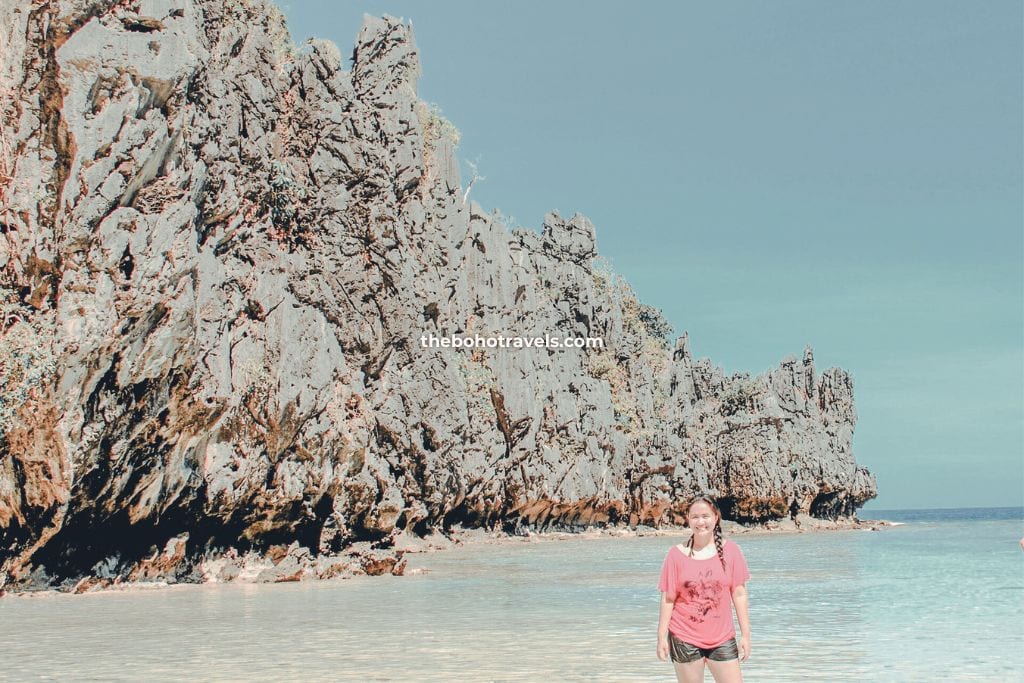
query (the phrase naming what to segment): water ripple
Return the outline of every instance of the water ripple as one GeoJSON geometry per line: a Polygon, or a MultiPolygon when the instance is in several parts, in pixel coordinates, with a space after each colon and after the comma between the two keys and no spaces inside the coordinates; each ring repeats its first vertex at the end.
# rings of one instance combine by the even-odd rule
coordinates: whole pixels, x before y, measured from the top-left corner
{"type": "MultiPolygon", "coordinates": [[[[179,586],[162,590],[68,596],[10,597],[0,600],[0,680],[73,681],[453,681],[674,681],[672,668],[654,657],[658,605],[657,576],[670,540],[655,538],[588,539],[469,548],[413,557],[411,563],[431,571],[415,576],[267,586],[179,586]]],[[[1018,521],[983,524],[919,523],[877,533],[850,532],[738,538],[749,561],[753,655],[743,668],[748,681],[927,681],[954,677],[963,681],[1009,681],[1023,669],[1021,552],[1008,553],[1005,539],[1019,533],[1018,521]],[[999,634],[1000,648],[986,648],[985,657],[962,657],[965,634],[999,634]]]]}

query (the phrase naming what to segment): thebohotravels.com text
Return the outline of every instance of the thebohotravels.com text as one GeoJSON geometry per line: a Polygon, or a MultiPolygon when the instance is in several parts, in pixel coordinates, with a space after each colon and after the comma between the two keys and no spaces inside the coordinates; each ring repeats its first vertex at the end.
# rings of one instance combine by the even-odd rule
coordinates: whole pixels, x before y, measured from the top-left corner
{"type": "Polygon", "coordinates": [[[470,349],[493,348],[510,348],[514,349],[533,348],[551,349],[556,348],[577,348],[604,349],[603,339],[586,337],[557,337],[548,335],[529,337],[486,336],[480,335],[460,335],[446,336],[422,335],[420,339],[421,348],[465,348],[470,349]]]}

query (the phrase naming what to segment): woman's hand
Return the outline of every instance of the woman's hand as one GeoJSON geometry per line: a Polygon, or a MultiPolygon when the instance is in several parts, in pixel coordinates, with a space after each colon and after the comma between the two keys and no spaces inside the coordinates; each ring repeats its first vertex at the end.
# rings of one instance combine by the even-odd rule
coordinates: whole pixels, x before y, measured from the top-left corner
{"type": "Polygon", "coordinates": [[[669,622],[674,608],[675,600],[675,594],[670,596],[667,592],[662,592],[662,598],[660,602],[660,607],[659,620],[657,630],[658,637],[657,654],[659,660],[664,661],[668,659],[670,650],[669,645],[669,622]]]}
{"type": "Polygon", "coordinates": [[[669,657],[669,644],[666,636],[659,636],[657,648],[657,656],[659,660],[666,661],[669,657]]]}
{"type": "Polygon", "coordinates": [[[738,641],[739,658],[741,662],[746,661],[750,654],[751,648],[750,640],[747,634],[742,634],[738,641]]]}

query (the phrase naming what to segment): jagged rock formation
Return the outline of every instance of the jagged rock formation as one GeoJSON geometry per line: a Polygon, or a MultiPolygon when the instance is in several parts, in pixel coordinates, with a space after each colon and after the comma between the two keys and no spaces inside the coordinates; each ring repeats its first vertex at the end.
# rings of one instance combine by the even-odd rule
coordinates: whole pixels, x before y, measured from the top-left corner
{"type": "Polygon", "coordinates": [[[726,376],[707,359],[693,360],[685,335],[670,349],[658,313],[639,303],[622,280],[596,266],[595,230],[586,218],[548,215],[541,233],[512,229],[463,198],[455,154],[457,132],[415,96],[419,62],[410,28],[392,19],[366,18],[347,71],[335,46],[317,41],[295,51],[279,12],[259,0],[1,1],[3,86],[0,170],[3,300],[0,421],[0,586],[72,585],[121,579],[226,580],[248,571],[242,557],[260,557],[265,580],[400,570],[399,539],[466,526],[537,527],[678,522],[681,499],[697,490],[714,492],[734,520],[849,515],[875,492],[874,478],[856,464],[850,447],[855,418],[851,378],[839,368],[816,374],[810,349],[762,377],[726,376]],[[600,336],[605,349],[421,349],[422,335],[600,336]]]}

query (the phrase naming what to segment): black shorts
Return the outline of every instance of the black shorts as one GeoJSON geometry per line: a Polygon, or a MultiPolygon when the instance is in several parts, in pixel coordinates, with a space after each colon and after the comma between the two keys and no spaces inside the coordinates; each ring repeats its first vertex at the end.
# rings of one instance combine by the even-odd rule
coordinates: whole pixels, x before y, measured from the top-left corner
{"type": "Polygon", "coordinates": [[[707,648],[701,648],[678,639],[670,632],[669,639],[671,658],[673,662],[688,663],[704,658],[714,661],[727,661],[738,659],[739,655],[735,638],[731,638],[715,647],[707,648]]]}

